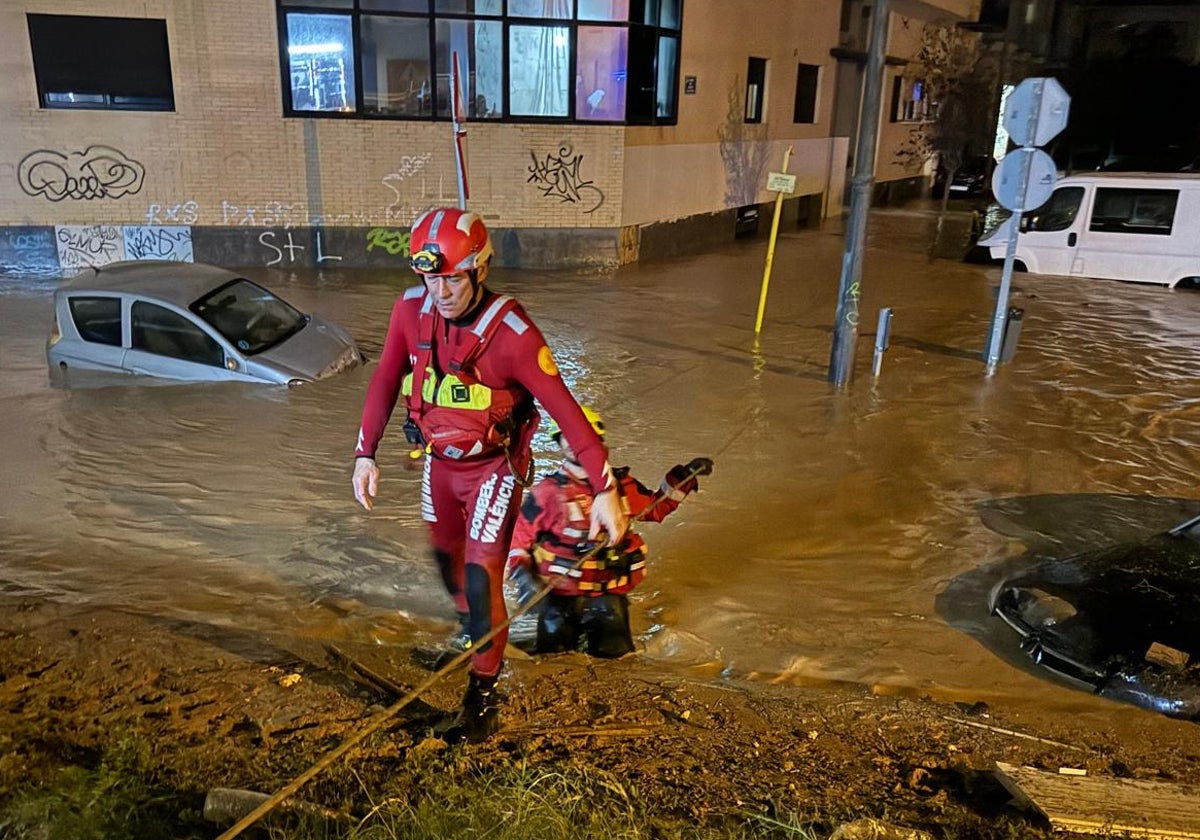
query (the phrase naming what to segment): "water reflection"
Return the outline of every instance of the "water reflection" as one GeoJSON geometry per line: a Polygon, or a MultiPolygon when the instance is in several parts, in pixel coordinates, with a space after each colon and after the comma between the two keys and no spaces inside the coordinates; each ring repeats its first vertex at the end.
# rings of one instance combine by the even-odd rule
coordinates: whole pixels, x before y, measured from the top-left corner
{"type": "MultiPolygon", "coordinates": [[[[1034,698],[1040,703],[1073,707],[1078,697],[1016,670],[940,617],[934,599],[964,572],[1024,553],[1023,534],[998,533],[980,518],[980,502],[1015,497],[1085,494],[1167,499],[1194,495],[1193,442],[1200,436],[1199,297],[1152,287],[1018,275],[1012,301],[1026,310],[1020,350],[990,381],[979,358],[992,317],[999,268],[927,260],[914,228],[926,219],[874,217],[861,306],[893,308],[892,344],[881,378],[869,382],[870,339],[861,335],[855,386],[832,393],[825,378],[843,240],[829,231],[784,233],[776,253],[770,303],[758,341],[753,332],[764,245],[745,241],[702,257],[631,267],[610,274],[498,271],[493,285],[519,297],[546,333],[576,394],[605,414],[615,461],[648,475],[702,454],[716,458],[716,471],[670,521],[642,527],[652,556],[649,578],[634,594],[634,627],[649,657],[733,676],[801,683],[844,681],[954,696],[1034,698]]],[[[277,633],[401,644],[448,627],[452,612],[427,553],[418,504],[419,474],[409,469],[397,423],[383,444],[381,502],[370,515],[352,503],[349,462],[370,367],[297,389],[232,384],[54,390],[47,382],[44,354],[52,284],[6,282],[0,302],[0,449],[6,477],[0,492],[0,584],[6,592],[42,592],[252,633],[277,633]]],[[[345,325],[370,357],[377,357],[391,304],[411,275],[373,270],[282,273],[261,269],[247,273],[298,306],[345,325]]],[[[1104,520],[1104,530],[1080,538],[1124,539],[1159,519],[1132,507],[1104,520]]],[[[537,441],[545,468],[553,462],[544,433],[537,441]]]]}

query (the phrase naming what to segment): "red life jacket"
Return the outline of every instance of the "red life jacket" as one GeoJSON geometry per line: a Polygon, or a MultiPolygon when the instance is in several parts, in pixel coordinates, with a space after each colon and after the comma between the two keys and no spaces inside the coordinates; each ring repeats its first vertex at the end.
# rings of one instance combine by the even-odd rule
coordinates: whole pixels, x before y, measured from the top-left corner
{"type": "Polygon", "coordinates": [[[517,442],[522,449],[524,438],[533,431],[529,426],[538,418],[528,394],[521,386],[491,388],[479,381],[474,362],[497,333],[505,318],[518,304],[509,296],[497,296],[478,317],[469,332],[471,339],[457,346],[443,363],[447,368],[440,381],[433,366],[433,341],[436,324],[440,319],[434,310],[431,296],[426,292],[418,318],[417,350],[412,373],[405,377],[402,388],[409,415],[417,424],[430,451],[437,457],[455,460],[463,460],[493,455],[517,442]]]}
{"type": "MultiPolygon", "coordinates": [[[[578,558],[586,554],[593,546],[588,540],[592,494],[587,486],[573,481],[562,472],[549,477],[556,483],[557,495],[556,502],[569,512],[569,525],[556,534],[545,533],[533,549],[533,556],[540,576],[545,580],[567,573],[553,585],[557,595],[579,595],[623,594],[631,590],[646,577],[646,553],[644,540],[632,530],[617,547],[606,547],[576,566],[578,558]]],[[[616,471],[623,509],[629,514],[630,506],[625,496],[625,483],[632,480],[624,468],[616,471]]]]}

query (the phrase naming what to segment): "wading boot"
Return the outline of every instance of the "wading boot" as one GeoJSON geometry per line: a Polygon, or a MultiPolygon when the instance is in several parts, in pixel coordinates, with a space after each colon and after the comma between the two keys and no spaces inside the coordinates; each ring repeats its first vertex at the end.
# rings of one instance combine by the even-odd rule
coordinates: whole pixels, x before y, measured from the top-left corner
{"type": "Polygon", "coordinates": [[[457,653],[470,649],[472,645],[472,639],[469,629],[469,613],[458,613],[458,627],[456,631],[451,634],[447,641],[447,646],[453,651],[457,653]]]}
{"type": "Polygon", "coordinates": [[[496,689],[496,677],[482,677],[470,672],[468,685],[458,718],[448,734],[454,740],[464,739],[471,742],[479,742],[487,739],[499,729],[499,695],[496,689]]]}

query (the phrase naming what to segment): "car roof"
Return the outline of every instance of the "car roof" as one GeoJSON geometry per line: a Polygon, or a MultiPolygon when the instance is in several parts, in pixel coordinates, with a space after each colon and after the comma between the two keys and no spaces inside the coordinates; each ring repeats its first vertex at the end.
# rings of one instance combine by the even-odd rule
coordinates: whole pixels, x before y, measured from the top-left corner
{"type": "Polygon", "coordinates": [[[88,292],[105,293],[123,293],[150,296],[162,301],[186,307],[207,292],[231,281],[244,278],[234,272],[208,264],[165,261],[140,260],[116,262],[88,269],[74,276],[60,287],[59,294],[88,292]]]}
{"type": "Polygon", "coordinates": [[[1200,184],[1200,173],[1190,172],[1175,173],[1160,172],[1096,171],[1094,172],[1077,172],[1061,178],[1058,183],[1065,184],[1090,182],[1114,184],[1124,182],[1135,181],[1150,185],[1177,186],[1188,183],[1200,184]]]}

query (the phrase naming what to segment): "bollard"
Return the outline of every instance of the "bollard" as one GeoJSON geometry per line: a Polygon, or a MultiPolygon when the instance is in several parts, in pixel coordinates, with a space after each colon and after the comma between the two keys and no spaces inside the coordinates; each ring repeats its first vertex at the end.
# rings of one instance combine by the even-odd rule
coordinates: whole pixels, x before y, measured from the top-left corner
{"type": "Polygon", "coordinates": [[[883,355],[888,347],[892,314],[891,307],[880,308],[875,339],[873,366],[873,376],[878,377],[881,369],[883,355]]]}
{"type": "Polygon", "coordinates": [[[1004,363],[1010,362],[1015,354],[1021,330],[1024,311],[1017,307],[1010,307],[1007,311],[1007,315],[1004,327],[1000,356],[1000,361],[1004,363]]]}

